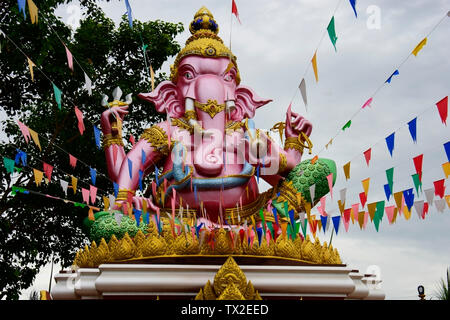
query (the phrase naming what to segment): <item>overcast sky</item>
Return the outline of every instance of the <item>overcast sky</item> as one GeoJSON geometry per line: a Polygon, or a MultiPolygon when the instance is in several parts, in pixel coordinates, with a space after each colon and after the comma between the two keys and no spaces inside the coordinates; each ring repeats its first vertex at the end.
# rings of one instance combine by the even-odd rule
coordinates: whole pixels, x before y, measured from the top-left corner
{"type": "MultiPolygon", "coordinates": [[[[232,51],[237,57],[243,85],[251,86],[261,97],[273,99],[272,103],[259,109],[255,118],[257,127],[267,129],[276,122],[285,120],[285,112],[328,24],[339,2],[339,7],[334,15],[337,36],[336,53],[326,33],[317,51],[319,82],[315,82],[312,67],[305,76],[308,98],[308,113],[298,92],[293,102],[293,111],[300,113],[312,121],[314,127],[311,139],[314,144],[313,155],[303,155],[306,160],[319,152],[350,118],[399,66],[414,48],[450,10],[450,0],[361,0],[357,1],[357,20],[348,1],[330,0],[311,1],[236,0],[242,25],[233,17],[232,36],[232,51]],[[376,17],[379,11],[379,28],[367,27],[376,17]]],[[[412,158],[423,153],[423,190],[432,187],[434,181],[445,178],[441,164],[447,161],[443,144],[449,140],[450,129],[441,123],[435,103],[450,93],[450,18],[446,18],[428,38],[428,42],[417,57],[411,56],[399,69],[400,74],[379,90],[370,108],[366,108],[353,119],[351,127],[336,137],[329,149],[322,152],[319,156],[335,160],[338,167],[338,177],[334,190],[334,199],[327,198],[327,211],[332,215],[338,214],[337,201],[340,189],[347,188],[347,207],[360,201],[358,195],[362,190],[361,180],[371,177],[367,203],[385,200],[383,185],[387,183],[385,170],[394,167],[394,192],[414,187],[411,175],[415,173],[412,158]],[[418,143],[414,144],[410,138],[407,123],[417,116],[418,143]],[[388,152],[384,138],[396,130],[393,158],[388,152]],[[351,179],[346,181],[341,167],[351,159],[351,179]],[[363,152],[372,147],[372,158],[369,168],[365,163],[363,152]]],[[[450,209],[440,213],[432,205],[424,221],[419,219],[413,208],[411,220],[405,220],[402,214],[392,226],[385,215],[377,233],[371,221],[362,232],[357,224],[351,225],[347,234],[342,224],[337,236],[333,236],[333,246],[337,247],[345,263],[363,272],[371,265],[379,266],[387,299],[417,299],[417,285],[425,285],[427,297],[431,296],[450,263],[450,209]]],[[[220,28],[219,36],[229,45],[231,0],[172,0],[158,1],[130,0],[135,18],[143,21],[160,19],[166,21],[183,23],[186,31],[176,39],[183,45],[189,35],[188,24],[202,4],[211,10],[220,28]]],[[[107,15],[117,22],[125,11],[124,1],[113,1],[102,5],[107,15]]],[[[45,268],[34,285],[34,289],[45,289],[48,285],[49,269],[45,268]]],[[[66,4],[57,11],[63,21],[72,22],[68,8],[66,4]]],[[[330,242],[331,228],[325,233],[319,232],[319,240],[330,242]]],[[[171,58],[163,67],[163,71],[170,75],[171,58]]],[[[425,199],[424,194],[415,194],[417,200],[425,199]]],[[[395,204],[392,198],[388,205],[395,204]]]]}

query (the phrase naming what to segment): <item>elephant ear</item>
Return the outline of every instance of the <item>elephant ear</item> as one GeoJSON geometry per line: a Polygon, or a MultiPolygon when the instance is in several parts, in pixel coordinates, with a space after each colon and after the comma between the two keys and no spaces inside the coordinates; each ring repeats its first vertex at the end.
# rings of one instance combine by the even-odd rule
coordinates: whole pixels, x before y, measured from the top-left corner
{"type": "Polygon", "coordinates": [[[235,108],[231,112],[230,116],[233,121],[241,121],[246,118],[253,118],[255,114],[256,109],[272,101],[271,99],[263,99],[258,96],[251,88],[244,86],[237,86],[235,93],[236,98],[235,103],[235,108]]]}
{"type": "Polygon", "coordinates": [[[146,101],[152,102],[155,106],[156,110],[161,113],[166,113],[172,118],[178,118],[183,117],[185,111],[183,104],[178,97],[178,90],[176,86],[170,81],[162,81],[155,89],[155,90],[149,93],[142,93],[138,94],[138,97],[146,101]]]}

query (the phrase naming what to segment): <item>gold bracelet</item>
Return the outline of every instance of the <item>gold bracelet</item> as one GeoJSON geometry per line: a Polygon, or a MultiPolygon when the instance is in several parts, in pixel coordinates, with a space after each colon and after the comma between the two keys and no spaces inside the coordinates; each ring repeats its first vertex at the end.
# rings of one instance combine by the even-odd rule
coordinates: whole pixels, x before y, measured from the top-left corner
{"type": "Polygon", "coordinates": [[[168,141],[168,137],[165,131],[160,127],[156,125],[155,125],[148,129],[145,129],[144,133],[141,135],[140,139],[144,139],[148,141],[155,150],[159,151],[162,155],[166,156],[169,154],[168,141]]]}
{"type": "Polygon", "coordinates": [[[105,150],[112,145],[118,145],[123,146],[124,144],[120,135],[118,136],[112,136],[112,134],[105,134],[102,141],[103,149],[105,150]]]}
{"type": "Polygon", "coordinates": [[[298,151],[299,153],[303,153],[304,147],[304,146],[300,144],[299,139],[298,137],[287,137],[285,141],[284,149],[294,149],[298,151]]]}
{"type": "Polygon", "coordinates": [[[280,158],[279,165],[279,169],[278,171],[279,173],[284,172],[287,166],[287,160],[286,156],[282,153],[280,152],[279,154],[280,158]]]}
{"type": "Polygon", "coordinates": [[[188,123],[190,121],[188,120],[194,119],[192,120],[197,120],[197,114],[195,110],[189,110],[185,112],[184,117],[185,118],[188,123]]]}
{"type": "Polygon", "coordinates": [[[128,194],[131,193],[132,193],[134,197],[135,193],[135,191],[130,189],[119,189],[118,194],[116,200],[116,201],[120,201],[127,200],[128,198],[128,194]]]}

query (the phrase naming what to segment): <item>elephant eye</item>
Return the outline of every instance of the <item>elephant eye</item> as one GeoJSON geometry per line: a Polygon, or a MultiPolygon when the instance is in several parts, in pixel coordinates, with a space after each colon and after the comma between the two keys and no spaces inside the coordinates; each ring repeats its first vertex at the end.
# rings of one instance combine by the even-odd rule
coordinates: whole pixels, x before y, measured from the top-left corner
{"type": "Polygon", "coordinates": [[[229,73],[227,73],[224,77],[225,81],[230,82],[233,80],[233,75],[232,75],[229,73]]]}
{"type": "Polygon", "coordinates": [[[184,77],[189,80],[192,79],[193,79],[193,75],[192,73],[187,71],[187,72],[184,73],[184,77]]]}

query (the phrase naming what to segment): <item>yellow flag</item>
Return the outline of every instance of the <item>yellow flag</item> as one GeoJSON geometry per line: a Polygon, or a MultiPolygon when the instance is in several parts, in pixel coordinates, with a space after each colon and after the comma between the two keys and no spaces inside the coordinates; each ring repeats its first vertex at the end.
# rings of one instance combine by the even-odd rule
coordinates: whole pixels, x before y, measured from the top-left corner
{"type": "Polygon", "coordinates": [[[108,210],[110,205],[109,198],[105,196],[103,196],[104,208],[105,212],[106,211],[108,210]]]}
{"type": "Polygon", "coordinates": [[[418,53],[421,49],[422,49],[427,42],[427,38],[424,38],[414,49],[412,52],[416,57],[418,53]]]}
{"type": "Polygon", "coordinates": [[[409,208],[405,205],[404,207],[403,205],[403,212],[406,220],[409,220],[411,216],[411,211],[407,209],[409,208]]]}
{"type": "Polygon", "coordinates": [[[369,214],[371,221],[373,221],[374,216],[376,208],[377,202],[375,202],[373,203],[367,204],[367,206],[369,214]]]}
{"type": "MultiPolygon", "coordinates": [[[[147,212],[147,202],[144,198],[142,202],[143,208],[143,214],[146,214],[147,212]]],[[[180,200],[182,199],[180,196],[180,200]]]]}
{"type": "Polygon", "coordinates": [[[77,181],[78,179],[73,176],[71,176],[72,186],[72,188],[75,195],[77,188],[77,181]]]}
{"type": "Polygon", "coordinates": [[[357,212],[355,213],[353,208],[351,208],[351,216],[352,224],[354,224],[355,216],[355,215],[359,214],[357,212]]]}
{"type": "Polygon", "coordinates": [[[317,226],[318,231],[319,230],[322,229],[322,223],[320,219],[315,221],[317,221],[318,228],[317,226]]]}
{"type": "Polygon", "coordinates": [[[349,162],[343,166],[343,168],[345,175],[347,181],[350,177],[350,163],[352,162],[349,162]]]}
{"type": "Polygon", "coordinates": [[[364,221],[365,211],[362,211],[358,213],[358,222],[361,230],[362,230],[364,223],[364,221]]]}
{"type": "Polygon", "coordinates": [[[397,212],[398,214],[398,208],[394,208],[394,212],[392,220],[392,224],[396,222],[397,212]]]}
{"type": "Polygon", "coordinates": [[[305,202],[305,210],[307,214],[307,218],[309,222],[310,221],[311,207],[311,203],[307,202],[305,202]]]}
{"type": "Polygon", "coordinates": [[[32,138],[35,144],[39,147],[40,151],[42,151],[41,144],[40,146],[39,138],[37,132],[36,132],[30,128],[29,127],[29,131],[32,138]]]}
{"type": "Polygon", "coordinates": [[[402,205],[403,193],[404,192],[400,191],[395,193],[394,192],[394,197],[396,204],[397,208],[400,210],[402,205]]]}
{"type": "Polygon", "coordinates": [[[342,204],[341,200],[338,200],[338,204],[341,215],[342,215],[345,209],[345,200],[342,204]]]}
{"type": "Polygon", "coordinates": [[[316,51],[311,61],[312,63],[313,68],[315,76],[316,82],[318,82],[318,77],[317,64],[316,51]]]}
{"type": "Polygon", "coordinates": [[[446,202],[448,207],[450,208],[450,195],[446,195],[445,198],[446,202]]]}
{"type": "Polygon", "coordinates": [[[333,140],[334,139],[330,139],[330,140],[325,146],[327,150],[328,148],[331,144],[332,144],[333,140]]]}
{"type": "Polygon", "coordinates": [[[30,16],[32,24],[37,24],[38,20],[38,9],[37,7],[32,0],[27,0],[28,5],[29,9],[30,16]]]}
{"type": "Polygon", "coordinates": [[[152,91],[154,91],[154,71],[151,64],[150,63],[150,67],[151,83],[152,91]]]}
{"type": "Polygon", "coordinates": [[[92,207],[89,207],[88,219],[94,221],[95,219],[93,212],[93,211],[92,207]]]}
{"type": "Polygon", "coordinates": [[[43,172],[39,170],[33,168],[35,181],[36,185],[36,186],[40,186],[41,183],[43,178],[43,172]]]}
{"type": "Polygon", "coordinates": [[[450,162],[445,162],[447,163],[442,164],[442,166],[444,173],[446,177],[446,179],[449,177],[450,173],[450,162]]]}
{"type": "Polygon", "coordinates": [[[33,61],[29,58],[27,57],[29,68],[31,76],[32,81],[34,81],[34,76],[33,67],[35,67],[36,66],[33,61]]]}
{"type": "Polygon", "coordinates": [[[283,238],[286,238],[287,228],[287,222],[282,222],[281,224],[282,234],[283,238]]]}
{"type": "Polygon", "coordinates": [[[362,182],[363,188],[366,196],[367,198],[369,188],[370,178],[366,178],[368,179],[362,180],[362,182]]]}

